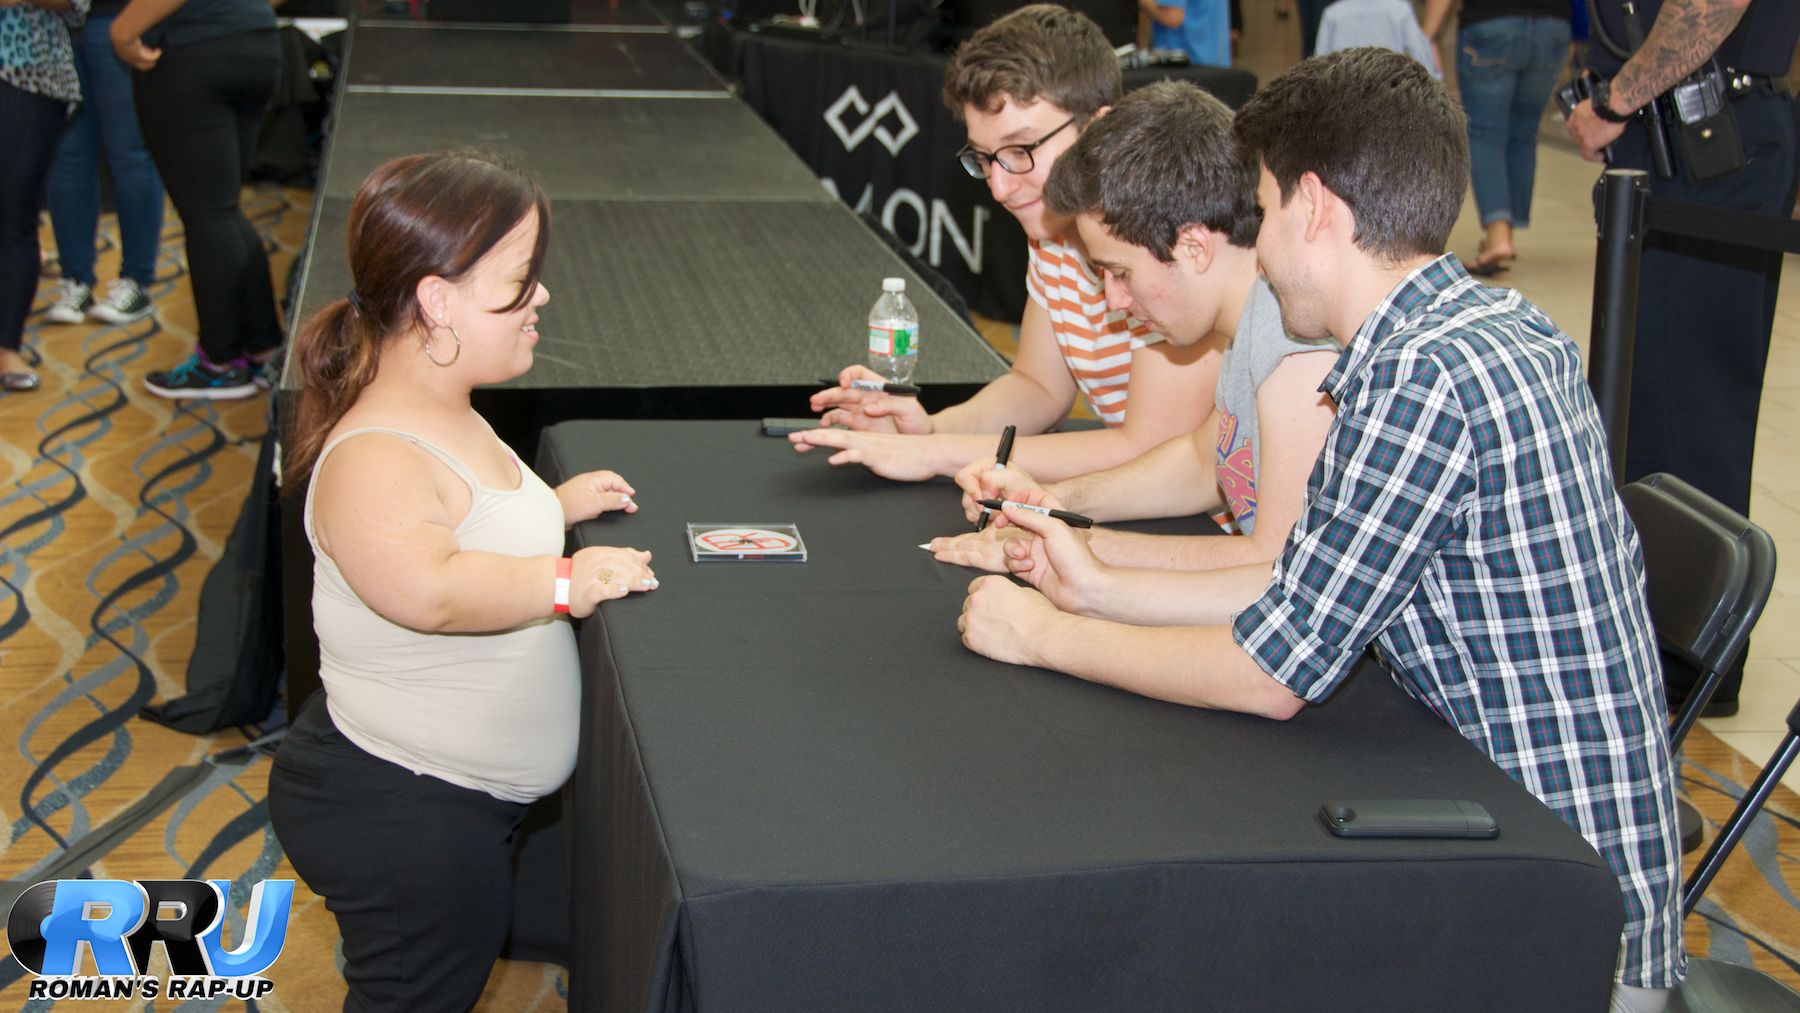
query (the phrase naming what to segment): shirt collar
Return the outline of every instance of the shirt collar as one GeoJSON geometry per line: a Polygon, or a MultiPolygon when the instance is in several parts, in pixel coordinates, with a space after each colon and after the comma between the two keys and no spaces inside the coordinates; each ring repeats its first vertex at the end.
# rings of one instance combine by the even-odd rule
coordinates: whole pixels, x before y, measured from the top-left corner
{"type": "Polygon", "coordinates": [[[1341,405],[1346,388],[1386,338],[1404,327],[1421,310],[1436,303],[1443,293],[1473,281],[1454,255],[1445,254],[1414,270],[1393,289],[1367,318],[1326,377],[1319,389],[1341,405]]]}

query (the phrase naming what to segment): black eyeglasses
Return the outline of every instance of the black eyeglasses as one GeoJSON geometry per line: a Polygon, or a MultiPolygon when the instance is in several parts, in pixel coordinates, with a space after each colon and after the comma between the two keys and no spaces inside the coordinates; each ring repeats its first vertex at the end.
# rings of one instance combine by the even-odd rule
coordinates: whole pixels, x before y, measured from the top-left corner
{"type": "Polygon", "coordinates": [[[1031,144],[1003,146],[991,154],[979,151],[967,145],[957,152],[958,161],[968,174],[977,179],[988,179],[990,166],[996,164],[1005,171],[1014,174],[1023,174],[1032,171],[1035,164],[1033,151],[1069,126],[1083,120],[1085,116],[1075,115],[1031,144]]]}

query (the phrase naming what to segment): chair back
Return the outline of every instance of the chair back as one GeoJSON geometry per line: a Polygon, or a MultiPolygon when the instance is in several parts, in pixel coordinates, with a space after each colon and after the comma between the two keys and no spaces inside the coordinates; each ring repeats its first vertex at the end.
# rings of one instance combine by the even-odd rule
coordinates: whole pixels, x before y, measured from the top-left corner
{"type": "Polygon", "coordinates": [[[1772,590],[1776,566],[1775,545],[1765,530],[1674,475],[1658,473],[1621,487],[1620,494],[1640,535],[1645,561],[1649,608],[1662,648],[1694,667],[1702,677],[1683,704],[1670,737],[1670,749],[1676,749],[1716,687],[1721,674],[1739,658],[1772,590]]]}

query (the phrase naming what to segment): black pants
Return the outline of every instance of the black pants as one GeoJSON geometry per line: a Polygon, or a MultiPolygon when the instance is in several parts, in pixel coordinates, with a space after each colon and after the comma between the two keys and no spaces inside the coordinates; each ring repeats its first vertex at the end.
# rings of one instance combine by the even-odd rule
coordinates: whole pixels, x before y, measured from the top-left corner
{"type": "Polygon", "coordinates": [[[1301,47],[1302,59],[1314,56],[1317,36],[1321,25],[1323,12],[1330,0],[1295,0],[1300,22],[1301,47]]]}
{"type": "Polygon", "coordinates": [[[281,57],[276,30],[245,33],[166,49],[153,70],[133,74],[133,93],[144,140],[185,230],[187,258],[198,319],[200,347],[211,361],[225,363],[279,346],[282,335],[266,253],[262,241],[240,208],[240,193],[248,173],[260,124],[275,86],[281,57]]]}
{"type": "Polygon", "coordinates": [[[20,350],[23,328],[36,292],[39,275],[38,209],[45,182],[69,108],[65,102],[21,90],[8,83],[0,81],[0,124],[5,125],[5,138],[0,143],[0,348],[20,350]]]}
{"type": "MultiPolygon", "coordinates": [[[[1780,252],[1754,250],[1652,232],[1646,240],[1640,276],[1625,468],[1627,482],[1657,472],[1674,473],[1740,513],[1749,516],[1752,456],[1782,264],[1780,252]]],[[[1731,101],[1749,161],[1745,169],[1705,183],[1692,183],[1679,172],[1669,180],[1656,177],[1643,125],[1632,124],[1615,144],[1613,166],[1649,170],[1653,196],[1788,218],[1796,199],[1797,107],[1789,97],[1756,93],[1731,101]]],[[[1742,673],[1742,661],[1720,686],[1716,700],[1736,700],[1742,673]]]]}
{"type": "Polygon", "coordinates": [[[272,825],[296,872],[336,916],[343,942],[347,1011],[465,1011],[477,1001],[510,928],[515,837],[527,807],[410,771],[368,753],[346,739],[331,722],[323,693],[315,693],[295,720],[270,771],[269,803],[272,825]]]}

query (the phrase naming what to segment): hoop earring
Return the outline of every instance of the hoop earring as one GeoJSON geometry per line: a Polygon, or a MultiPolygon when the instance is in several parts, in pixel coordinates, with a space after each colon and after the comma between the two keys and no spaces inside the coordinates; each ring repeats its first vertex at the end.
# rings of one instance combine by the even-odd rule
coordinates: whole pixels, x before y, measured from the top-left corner
{"type": "Polygon", "coordinates": [[[455,364],[460,357],[461,343],[460,337],[454,329],[446,323],[440,321],[440,325],[451,333],[455,343],[455,348],[452,356],[449,361],[441,362],[435,359],[431,353],[431,343],[428,330],[428,336],[422,347],[422,351],[427,359],[435,366],[447,368],[455,364]]]}

